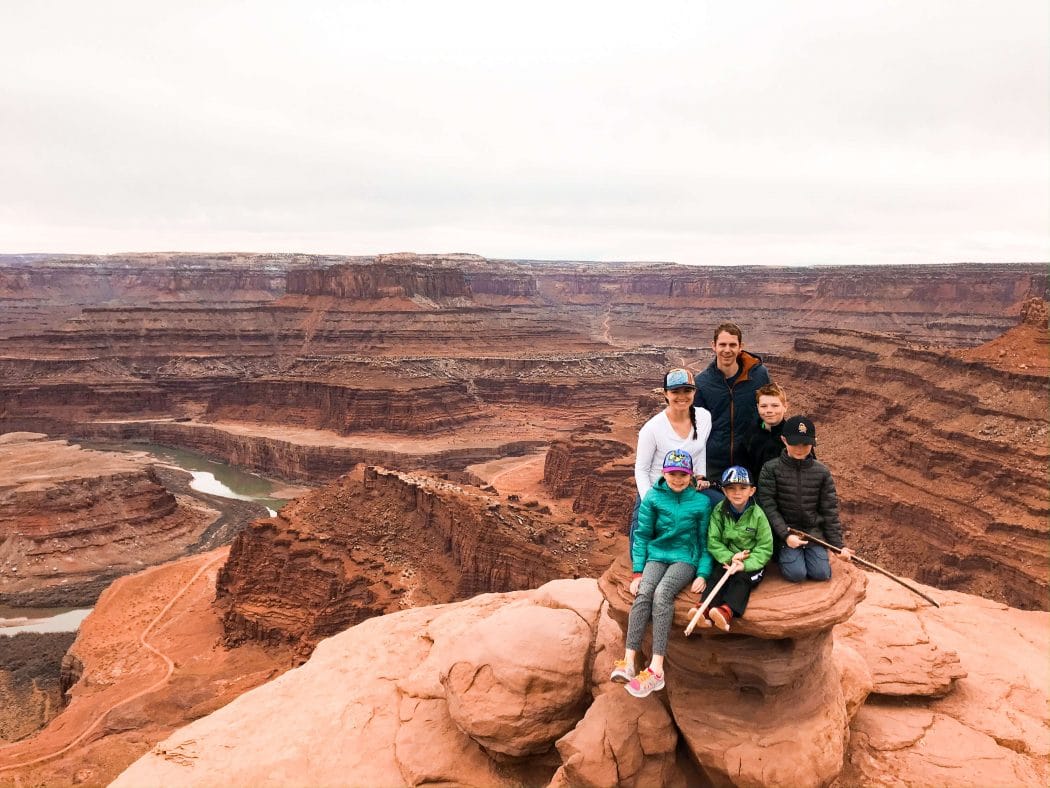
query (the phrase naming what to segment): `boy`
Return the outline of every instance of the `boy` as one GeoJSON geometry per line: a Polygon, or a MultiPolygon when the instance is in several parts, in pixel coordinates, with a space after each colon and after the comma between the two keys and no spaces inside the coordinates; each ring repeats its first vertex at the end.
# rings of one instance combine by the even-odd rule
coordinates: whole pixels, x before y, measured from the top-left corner
{"type": "Polygon", "coordinates": [[[765,566],[772,556],[773,542],[770,526],[761,508],[754,503],[753,496],[755,489],[747,469],[741,466],[731,466],[721,476],[721,486],[726,498],[715,506],[710,518],[707,546],[714,565],[709,582],[715,585],[731,566],[735,570],[713,599],[706,613],[711,622],[721,630],[728,632],[734,617],[742,616],[746,608],[751,592],[763,579],[765,566]]]}
{"type": "Polygon", "coordinates": [[[778,459],[763,466],[758,483],[758,500],[781,544],[778,561],[783,577],[790,582],[800,582],[806,579],[826,581],[832,576],[827,549],[788,532],[789,527],[806,532],[842,549],[840,556],[848,561],[853,553],[844,547],[835,487],[830,470],[811,455],[816,444],[814,423],[808,418],[797,416],[784,420],[781,439],[785,447],[778,459]]]}
{"type": "Polygon", "coordinates": [[[755,426],[747,437],[745,444],[747,462],[742,463],[750,470],[751,479],[757,479],[765,463],[778,457],[784,448],[781,438],[782,430],[787,408],[787,400],[785,391],[774,382],[758,389],[755,394],[760,421],[755,426]]]}

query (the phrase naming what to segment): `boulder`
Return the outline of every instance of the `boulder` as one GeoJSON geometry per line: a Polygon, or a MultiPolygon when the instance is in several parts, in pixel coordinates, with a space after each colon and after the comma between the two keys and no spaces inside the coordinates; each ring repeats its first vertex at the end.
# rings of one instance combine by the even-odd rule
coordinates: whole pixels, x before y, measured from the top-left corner
{"type": "Polygon", "coordinates": [[[522,757],[547,750],[555,740],[571,729],[583,714],[590,697],[586,692],[586,668],[593,634],[584,619],[574,611],[525,603],[506,607],[478,623],[463,634],[457,658],[441,677],[451,716],[459,728],[494,756],[522,757]]]}
{"type": "Polygon", "coordinates": [[[892,590],[886,585],[892,581],[880,577],[878,584],[872,584],[870,604],[862,605],[851,619],[835,628],[837,641],[847,644],[861,655],[870,669],[874,684],[872,692],[892,696],[920,696],[943,697],[951,690],[955,681],[966,675],[956,652],[942,648],[932,642],[916,610],[930,606],[925,602],[897,586],[892,590]]]}
{"type": "Polygon", "coordinates": [[[578,725],[556,743],[563,764],[552,781],[552,785],[601,788],[614,785],[629,788],[633,786],[685,786],[685,779],[676,764],[676,749],[678,737],[674,722],[661,702],[654,696],[638,700],[621,691],[602,694],[592,705],[578,725]]]}
{"type": "MultiPolygon", "coordinates": [[[[783,581],[775,567],[767,570],[767,577],[754,592],[745,615],[734,621],[729,634],[714,628],[697,629],[689,640],[682,635],[697,596],[685,590],[676,601],[674,628],[668,645],[666,680],[671,713],[694,760],[714,783],[746,786],[830,784],[841,772],[848,740],[849,713],[856,711],[865,688],[863,671],[847,654],[850,694],[843,693],[843,662],[832,658],[832,628],[849,617],[865,594],[866,574],[848,563],[835,561],[831,581],[794,584],[783,581]]],[[[628,591],[632,571],[625,556],[614,562],[598,582],[609,604],[610,615],[625,628],[633,598],[628,591]]]]}

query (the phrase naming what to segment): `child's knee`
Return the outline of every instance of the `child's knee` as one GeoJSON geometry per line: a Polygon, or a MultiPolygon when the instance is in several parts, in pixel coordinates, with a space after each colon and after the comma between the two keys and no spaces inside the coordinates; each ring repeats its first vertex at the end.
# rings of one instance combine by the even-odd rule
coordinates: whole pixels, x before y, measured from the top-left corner
{"type": "Polygon", "coordinates": [[[780,566],[782,577],[787,581],[795,583],[799,583],[805,581],[807,577],[804,567],[799,567],[793,564],[781,564],[780,566]]]}
{"type": "Polygon", "coordinates": [[[673,606],[677,593],[671,589],[664,587],[657,587],[654,594],[654,604],[661,606],[673,606]]]}
{"type": "Polygon", "coordinates": [[[809,567],[807,567],[807,573],[809,578],[816,581],[827,581],[831,579],[831,569],[830,562],[809,567]]]}
{"type": "Polygon", "coordinates": [[[781,553],[779,564],[781,574],[785,580],[796,583],[804,581],[807,576],[807,572],[805,562],[801,554],[797,551],[793,551],[785,549],[781,553]]]}

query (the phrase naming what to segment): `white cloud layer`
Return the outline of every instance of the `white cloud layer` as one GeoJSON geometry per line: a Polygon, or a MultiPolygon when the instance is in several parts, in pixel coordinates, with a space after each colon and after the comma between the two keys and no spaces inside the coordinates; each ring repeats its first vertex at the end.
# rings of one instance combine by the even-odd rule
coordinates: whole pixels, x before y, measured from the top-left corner
{"type": "Polygon", "coordinates": [[[46,2],[6,4],[0,19],[0,251],[295,251],[358,254],[391,251],[471,251],[487,256],[767,264],[1044,260],[1050,258],[1050,14],[1046,0],[863,0],[859,2],[532,2],[524,4],[390,0],[327,2],[46,2]]]}

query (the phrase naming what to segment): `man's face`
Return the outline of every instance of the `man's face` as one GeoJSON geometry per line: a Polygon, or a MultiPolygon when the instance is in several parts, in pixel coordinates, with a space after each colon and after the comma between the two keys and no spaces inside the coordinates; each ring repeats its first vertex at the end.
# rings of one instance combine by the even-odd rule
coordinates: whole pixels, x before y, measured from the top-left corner
{"type": "Polygon", "coordinates": [[[770,426],[774,426],[780,423],[784,418],[786,411],[786,407],[783,401],[777,395],[761,395],[758,400],[757,406],[759,415],[763,422],[770,426]]]}
{"type": "Polygon", "coordinates": [[[712,346],[720,366],[727,367],[735,363],[742,349],[742,345],[739,338],[728,332],[724,331],[719,333],[712,346]]]}

